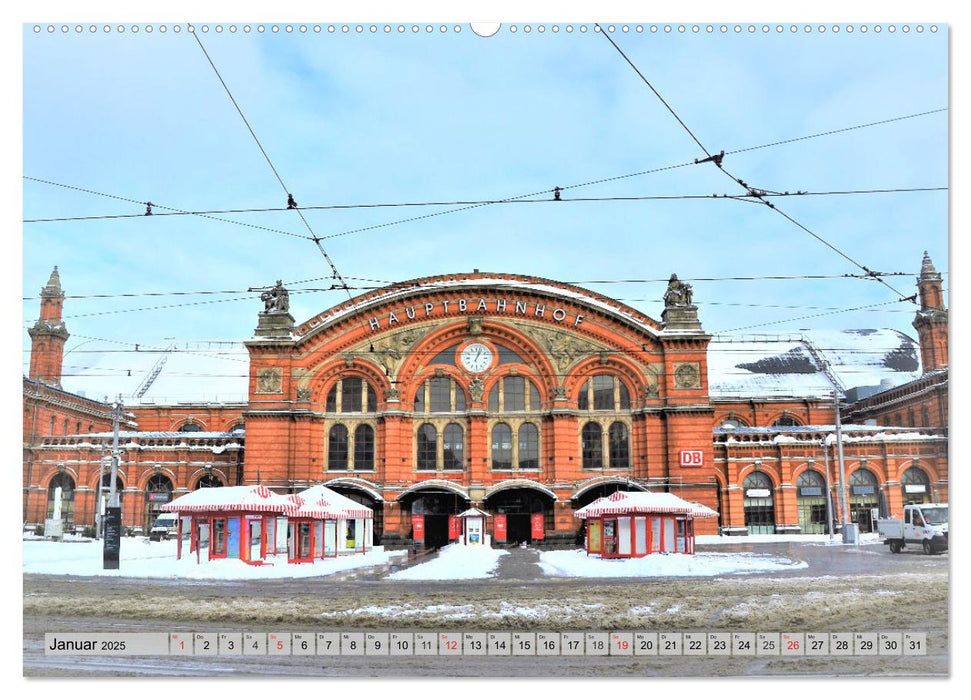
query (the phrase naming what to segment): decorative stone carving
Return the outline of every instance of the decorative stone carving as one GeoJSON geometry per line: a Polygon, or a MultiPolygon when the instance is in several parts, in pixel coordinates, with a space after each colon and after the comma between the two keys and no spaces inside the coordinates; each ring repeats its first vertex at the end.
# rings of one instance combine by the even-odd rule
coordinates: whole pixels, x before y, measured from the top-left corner
{"type": "Polygon", "coordinates": [[[537,327],[530,324],[513,322],[512,325],[527,335],[539,345],[545,348],[549,357],[560,374],[566,374],[568,369],[579,360],[602,350],[601,346],[571,333],[559,331],[552,331],[544,327],[537,327]]]}
{"type": "Polygon", "coordinates": [[[401,364],[408,352],[424,334],[423,330],[411,328],[382,338],[372,344],[375,360],[384,368],[386,376],[392,377],[396,376],[401,364]]]}
{"type": "Polygon", "coordinates": [[[553,400],[567,400],[567,394],[566,387],[561,385],[553,387],[551,391],[551,395],[553,400]]]}
{"type": "Polygon", "coordinates": [[[385,400],[388,402],[396,402],[400,401],[400,390],[396,387],[392,387],[385,390],[385,400]]]}
{"type": "Polygon", "coordinates": [[[681,363],[675,367],[674,374],[675,383],[678,388],[685,389],[699,388],[701,386],[700,381],[700,368],[698,363],[681,363]]]}
{"type": "Polygon", "coordinates": [[[483,399],[485,385],[481,378],[475,378],[470,382],[469,387],[470,396],[473,403],[480,403],[483,399]]]}
{"type": "Polygon", "coordinates": [[[311,398],[311,389],[308,387],[298,387],[296,391],[297,401],[300,402],[309,402],[311,398]]]}
{"type": "Polygon", "coordinates": [[[645,399],[656,399],[659,395],[659,391],[657,383],[653,383],[644,385],[643,390],[643,394],[645,399]]]}
{"type": "Polygon", "coordinates": [[[282,284],[282,280],[277,280],[274,287],[261,293],[261,299],[264,303],[265,307],[264,313],[288,313],[289,309],[289,294],[282,284]]]}
{"type": "Polygon", "coordinates": [[[479,316],[473,316],[468,319],[469,325],[469,333],[472,335],[480,335],[482,332],[482,328],[483,318],[479,316]]]}
{"type": "Polygon", "coordinates": [[[257,373],[257,393],[281,393],[282,389],[282,371],[276,368],[260,368],[257,373]]]}
{"type": "Polygon", "coordinates": [[[672,274],[663,297],[665,304],[665,308],[680,307],[692,306],[692,286],[679,280],[676,274],[672,274]]]}

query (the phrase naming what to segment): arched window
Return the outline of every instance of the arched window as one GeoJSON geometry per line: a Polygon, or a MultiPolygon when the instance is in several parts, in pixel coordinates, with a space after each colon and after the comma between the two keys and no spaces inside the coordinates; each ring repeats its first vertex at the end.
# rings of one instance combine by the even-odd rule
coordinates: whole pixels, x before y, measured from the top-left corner
{"type": "Polygon", "coordinates": [[[361,424],[356,427],[354,434],[354,456],[353,469],[358,470],[368,471],[374,469],[374,454],[375,450],[374,439],[374,430],[369,424],[361,424]]]}
{"type": "Polygon", "coordinates": [[[245,428],[243,423],[237,423],[230,428],[229,433],[234,436],[245,436],[245,428]]]}
{"type": "Polygon", "coordinates": [[[903,500],[905,504],[910,503],[923,503],[932,502],[932,497],[929,478],[923,470],[917,467],[909,467],[902,475],[900,481],[903,493],[903,500]]]}
{"type": "Polygon", "coordinates": [[[492,387],[489,395],[488,404],[490,412],[513,412],[536,411],[542,410],[539,390],[532,381],[523,377],[512,375],[503,378],[492,387]]]}
{"type": "Polygon", "coordinates": [[[59,518],[68,527],[73,526],[75,483],[71,477],[64,473],[58,473],[51,479],[48,490],[47,509],[47,519],[55,518],[55,510],[59,509],[59,518]]]}
{"type": "Polygon", "coordinates": [[[218,477],[208,474],[199,479],[195,488],[197,490],[203,488],[218,488],[224,486],[218,477]]]}
{"type": "Polygon", "coordinates": [[[799,421],[791,415],[787,413],[785,413],[772,423],[772,427],[793,427],[801,425],[799,421]]]}
{"type": "Polygon", "coordinates": [[[629,432],[627,426],[623,423],[618,421],[611,424],[609,431],[609,460],[610,468],[615,469],[623,469],[630,467],[629,452],[629,432]]]}
{"type": "Polygon", "coordinates": [[[583,410],[610,411],[629,410],[631,406],[629,392],[625,384],[613,375],[601,374],[592,377],[583,383],[578,394],[578,409],[583,410]]]}
{"type": "Polygon", "coordinates": [[[820,473],[810,469],[803,472],[797,479],[796,485],[798,513],[800,529],[803,534],[824,534],[827,530],[827,502],[824,478],[820,473]]]}
{"type": "Polygon", "coordinates": [[[443,376],[430,378],[419,387],[415,395],[415,413],[445,413],[465,411],[467,407],[466,396],[462,386],[452,378],[443,376]]]}
{"type": "Polygon", "coordinates": [[[443,432],[443,468],[446,470],[462,470],[464,467],[464,431],[462,427],[456,423],[449,423],[445,428],[443,432]]]}
{"type": "Polygon", "coordinates": [[[762,472],[756,471],[744,479],[743,490],[743,501],[745,525],[750,534],[774,534],[775,530],[773,487],[770,478],[762,472]]]}
{"type": "Polygon", "coordinates": [[[369,383],[358,377],[344,377],[331,387],[326,398],[325,410],[332,413],[336,412],[343,413],[360,413],[364,412],[373,413],[377,411],[377,396],[375,391],[369,383]]]}
{"type": "Polygon", "coordinates": [[[417,452],[416,457],[418,470],[435,470],[437,459],[437,431],[435,427],[429,423],[425,423],[418,428],[417,435],[417,452]]]}
{"type": "Polygon", "coordinates": [[[500,423],[494,426],[492,433],[492,469],[512,469],[512,432],[510,426],[504,423],[500,423]]]}
{"type": "Polygon", "coordinates": [[[344,425],[338,424],[331,427],[329,432],[328,449],[328,459],[327,466],[328,470],[347,470],[348,466],[348,430],[344,425]]]}
{"type": "Polygon", "coordinates": [[[519,469],[539,469],[539,435],[537,427],[531,423],[525,423],[520,426],[518,436],[518,461],[519,469]]]}
{"type": "Polygon", "coordinates": [[[195,432],[203,432],[203,427],[198,424],[189,422],[179,427],[178,432],[186,433],[195,432]]]}
{"type": "Polygon", "coordinates": [[[735,430],[744,426],[744,425],[739,419],[735,418],[728,418],[723,421],[718,427],[725,430],[735,430]]]}
{"type": "Polygon", "coordinates": [[[601,427],[598,423],[590,422],[583,426],[581,434],[582,450],[582,467],[585,469],[603,469],[603,449],[602,440],[603,432],[601,427]]]}

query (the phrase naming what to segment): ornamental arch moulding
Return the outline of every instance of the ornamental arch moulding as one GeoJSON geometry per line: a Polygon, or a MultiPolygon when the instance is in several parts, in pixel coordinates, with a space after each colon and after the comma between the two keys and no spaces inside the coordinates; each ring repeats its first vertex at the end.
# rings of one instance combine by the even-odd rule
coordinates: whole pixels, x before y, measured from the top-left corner
{"type": "Polygon", "coordinates": [[[623,383],[631,400],[644,397],[647,392],[643,387],[657,386],[657,378],[654,372],[646,372],[634,362],[619,353],[606,353],[588,357],[584,360],[576,364],[563,381],[567,396],[576,401],[580,390],[594,375],[611,375],[616,377],[623,383]]]}
{"type": "MultiPolygon", "coordinates": [[[[350,357],[340,356],[321,363],[315,370],[300,372],[295,391],[295,397],[299,402],[303,396],[315,406],[323,406],[328,393],[338,381],[346,377],[358,378],[368,383],[381,398],[391,386],[389,379],[379,367],[370,359],[357,356],[350,357]]],[[[294,378],[299,374],[294,371],[294,378]]]]}
{"type": "Polygon", "coordinates": [[[170,468],[163,466],[158,470],[152,465],[146,465],[139,475],[135,486],[136,490],[145,491],[149,481],[154,476],[159,475],[167,477],[172,483],[174,488],[178,481],[176,473],[170,468]]]}

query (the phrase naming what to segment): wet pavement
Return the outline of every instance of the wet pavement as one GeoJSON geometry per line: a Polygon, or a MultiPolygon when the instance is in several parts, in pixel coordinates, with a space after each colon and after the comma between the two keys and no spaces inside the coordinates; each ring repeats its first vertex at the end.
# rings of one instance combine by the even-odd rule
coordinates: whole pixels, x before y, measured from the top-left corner
{"type": "Polygon", "coordinates": [[[496,574],[496,579],[509,582],[518,581],[534,581],[543,578],[543,573],[538,564],[540,557],[540,551],[531,548],[513,547],[507,550],[507,554],[499,559],[499,564],[496,574]]]}

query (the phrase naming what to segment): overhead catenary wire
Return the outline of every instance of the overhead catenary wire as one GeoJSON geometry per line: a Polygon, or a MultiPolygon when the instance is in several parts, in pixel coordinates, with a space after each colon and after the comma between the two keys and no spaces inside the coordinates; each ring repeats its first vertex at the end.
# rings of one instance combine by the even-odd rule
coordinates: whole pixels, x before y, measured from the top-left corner
{"type": "MultiPolygon", "coordinates": [[[[909,188],[883,188],[844,190],[776,192],[756,195],[717,194],[689,194],[577,197],[570,197],[553,200],[548,197],[540,199],[474,200],[343,204],[299,206],[299,210],[310,211],[447,206],[468,205],[531,204],[619,202],[710,200],[728,199],[740,201],[770,198],[793,197],[864,195],[875,194],[892,194],[948,191],[949,187],[913,187],[909,188]]],[[[179,216],[200,216],[211,218],[216,214],[238,214],[273,213],[289,211],[287,207],[265,207],[264,208],[222,209],[186,211],[175,209],[167,213],[152,213],[156,217],[179,216]]],[[[76,222],[127,219],[145,219],[145,214],[126,213],[122,214],[113,214],[23,219],[22,223],[76,222]]],[[[287,233],[276,229],[262,227],[271,232],[287,233]]],[[[298,234],[286,234],[301,238],[312,239],[298,234]]],[[[223,220],[229,223],[242,223],[227,220],[223,220]]]]}
{"type": "Polygon", "coordinates": [[[781,215],[820,242],[860,269],[898,295],[901,300],[909,300],[916,304],[916,296],[908,297],[881,278],[880,273],[869,269],[789,215],[779,209],[773,204],[764,199],[768,193],[752,187],[747,183],[726,170],[723,165],[724,150],[717,155],[711,154],[660,94],[641,72],[626,54],[600,25],[596,23],[597,30],[604,36],[671,113],[706,155],[705,159],[695,161],[696,164],[711,162],[722,172],[745,189],[748,195],[760,201],[781,215]]]}
{"type": "MultiPolygon", "coordinates": [[[[150,292],[131,292],[106,294],[88,294],[66,295],[62,298],[75,300],[150,297],[208,295],[252,293],[247,289],[233,290],[205,290],[150,292]]],[[[792,280],[831,279],[860,279],[868,276],[849,273],[834,274],[784,275],[739,276],[721,277],[681,277],[682,281],[690,282],[792,280]]],[[[667,283],[669,278],[644,278],[640,279],[610,279],[562,281],[570,285],[667,283]]],[[[333,291],[334,287],[294,288],[287,287],[291,294],[333,291]]],[[[383,286],[396,284],[395,282],[368,278],[345,277],[345,279],[379,283],[383,286]]],[[[915,276],[912,272],[889,272],[880,274],[887,276],[915,276]]],[[[289,285],[317,281],[330,278],[316,278],[284,284],[289,285]]],[[[40,296],[24,296],[23,301],[38,300],[44,298],[40,296]]],[[[383,287],[366,286],[353,289],[377,290],[383,287]]],[[[413,287],[418,290],[427,285],[418,284],[413,287]]],[[[638,299],[637,301],[660,301],[653,299],[638,299]]]]}
{"type": "MultiPolygon", "coordinates": [[[[293,209],[297,213],[332,272],[335,279],[346,287],[345,283],[332,259],[321,244],[321,240],[315,233],[304,215],[297,206],[290,189],[283,180],[262,144],[246,118],[242,110],[202,42],[194,27],[190,26],[189,33],[193,36],[247,128],[288,198],[287,209],[293,209]]],[[[347,297],[351,298],[349,290],[347,297]]]]}

